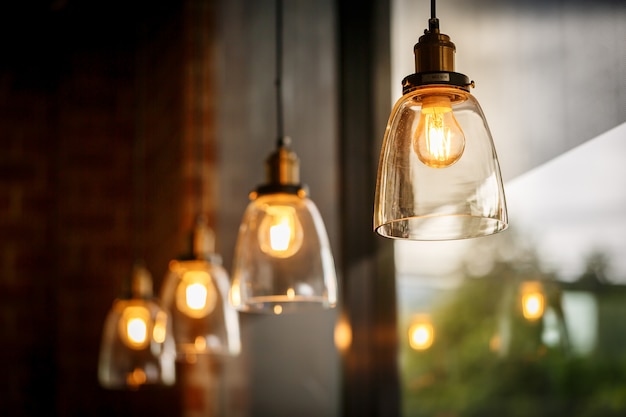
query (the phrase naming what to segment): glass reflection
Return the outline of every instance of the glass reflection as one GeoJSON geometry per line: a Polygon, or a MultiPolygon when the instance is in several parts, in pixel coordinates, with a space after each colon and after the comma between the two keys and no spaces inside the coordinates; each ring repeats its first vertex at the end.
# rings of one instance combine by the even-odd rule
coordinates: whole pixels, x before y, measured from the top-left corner
{"type": "Polygon", "coordinates": [[[617,416],[626,415],[626,305],[626,187],[615,185],[626,180],[626,164],[618,162],[626,153],[626,123],[507,184],[509,207],[516,217],[512,229],[495,237],[461,242],[396,242],[396,266],[398,277],[399,326],[403,416],[533,416],[617,416]],[[427,333],[409,332],[417,313],[427,314],[436,334],[428,350],[415,349],[413,335],[427,333]]]}

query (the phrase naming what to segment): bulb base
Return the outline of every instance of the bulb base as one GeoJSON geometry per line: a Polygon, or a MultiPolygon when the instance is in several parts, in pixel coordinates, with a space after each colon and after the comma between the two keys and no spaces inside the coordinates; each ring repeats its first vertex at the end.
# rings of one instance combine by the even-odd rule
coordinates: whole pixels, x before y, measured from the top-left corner
{"type": "Polygon", "coordinates": [[[454,72],[454,56],[456,48],[448,35],[440,33],[439,26],[439,21],[436,17],[429,20],[429,28],[425,30],[423,35],[419,38],[418,43],[414,45],[415,68],[415,73],[404,78],[402,82],[403,94],[406,94],[422,86],[435,85],[447,85],[457,87],[467,91],[475,85],[466,75],[454,72]]]}
{"type": "Polygon", "coordinates": [[[193,230],[186,235],[185,240],[185,252],[177,257],[177,259],[171,262],[183,261],[202,260],[212,264],[221,265],[222,259],[220,255],[215,252],[215,233],[207,224],[206,219],[203,215],[199,215],[196,219],[196,223],[193,230]]]}

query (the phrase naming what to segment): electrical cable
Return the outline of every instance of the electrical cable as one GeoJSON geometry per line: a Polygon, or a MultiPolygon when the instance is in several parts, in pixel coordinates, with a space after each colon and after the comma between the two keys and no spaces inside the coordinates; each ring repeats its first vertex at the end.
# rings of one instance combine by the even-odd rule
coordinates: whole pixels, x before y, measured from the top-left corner
{"type": "Polygon", "coordinates": [[[283,45],[282,42],[283,20],[282,0],[276,0],[275,41],[275,60],[276,58],[275,66],[276,80],[275,78],[276,96],[276,101],[277,107],[276,111],[277,131],[277,146],[280,147],[286,145],[284,136],[283,115],[282,86],[283,45]]]}

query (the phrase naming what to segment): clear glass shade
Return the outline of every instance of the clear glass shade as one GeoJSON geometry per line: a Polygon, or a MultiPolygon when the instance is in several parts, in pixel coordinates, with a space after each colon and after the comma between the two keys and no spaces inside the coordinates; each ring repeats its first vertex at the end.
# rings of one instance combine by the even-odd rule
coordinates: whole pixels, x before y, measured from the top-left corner
{"type": "Polygon", "coordinates": [[[246,210],[240,227],[233,264],[233,283],[231,289],[231,302],[238,310],[279,314],[309,309],[334,307],[337,300],[337,287],[334,263],[326,231],[321,217],[315,205],[310,199],[294,194],[279,192],[260,196],[252,200],[246,210]]]}
{"type": "Polygon", "coordinates": [[[471,94],[460,88],[449,86],[427,86],[418,88],[406,94],[395,104],[387,126],[379,162],[374,211],[374,229],[382,236],[393,238],[419,240],[441,240],[460,239],[488,235],[504,230],[508,223],[506,205],[500,171],[495,150],[489,129],[479,104],[471,94]]]}
{"type": "Polygon", "coordinates": [[[98,371],[99,382],[103,387],[113,389],[136,389],[145,385],[172,385],[175,381],[175,349],[171,325],[171,319],[167,311],[160,307],[156,300],[152,299],[131,298],[129,299],[116,299],[106,318],[103,332],[98,371]]]}
{"type": "Polygon", "coordinates": [[[227,273],[217,260],[209,258],[205,259],[179,260],[170,261],[169,270],[162,288],[161,298],[164,305],[172,313],[174,335],[178,354],[182,357],[193,354],[237,355],[240,351],[240,342],[239,323],[237,313],[228,303],[228,295],[230,284],[229,278],[227,273]]]}

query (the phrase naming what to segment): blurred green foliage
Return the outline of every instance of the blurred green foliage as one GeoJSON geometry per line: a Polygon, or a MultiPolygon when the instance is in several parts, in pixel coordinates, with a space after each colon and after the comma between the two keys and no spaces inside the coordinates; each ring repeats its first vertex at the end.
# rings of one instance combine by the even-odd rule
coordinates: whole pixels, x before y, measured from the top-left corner
{"type": "MultiPolygon", "coordinates": [[[[401,368],[403,392],[403,416],[408,417],[487,417],[491,416],[506,417],[599,417],[626,416],[626,351],[624,344],[624,324],[626,316],[626,292],[623,287],[602,282],[602,270],[597,270],[598,257],[592,258],[586,272],[576,284],[561,284],[549,274],[542,273],[533,256],[527,256],[523,265],[518,262],[496,262],[487,274],[477,277],[467,276],[459,287],[441,295],[430,311],[435,337],[433,345],[425,351],[413,351],[406,342],[406,332],[401,332],[401,368]],[[600,332],[594,351],[584,356],[573,354],[570,348],[561,305],[561,293],[568,287],[588,291],[596,297],[600,313],[598,327],[600,332]],[[519,290],[521,283],[530,279],[541,282],[546,296],[546,313],[551,315],[552,325],[545,319],[530,321],[522,317],[519,290]]],[[[408,328],[410,317],[401,317],[401,328],[408,328]]]]}

